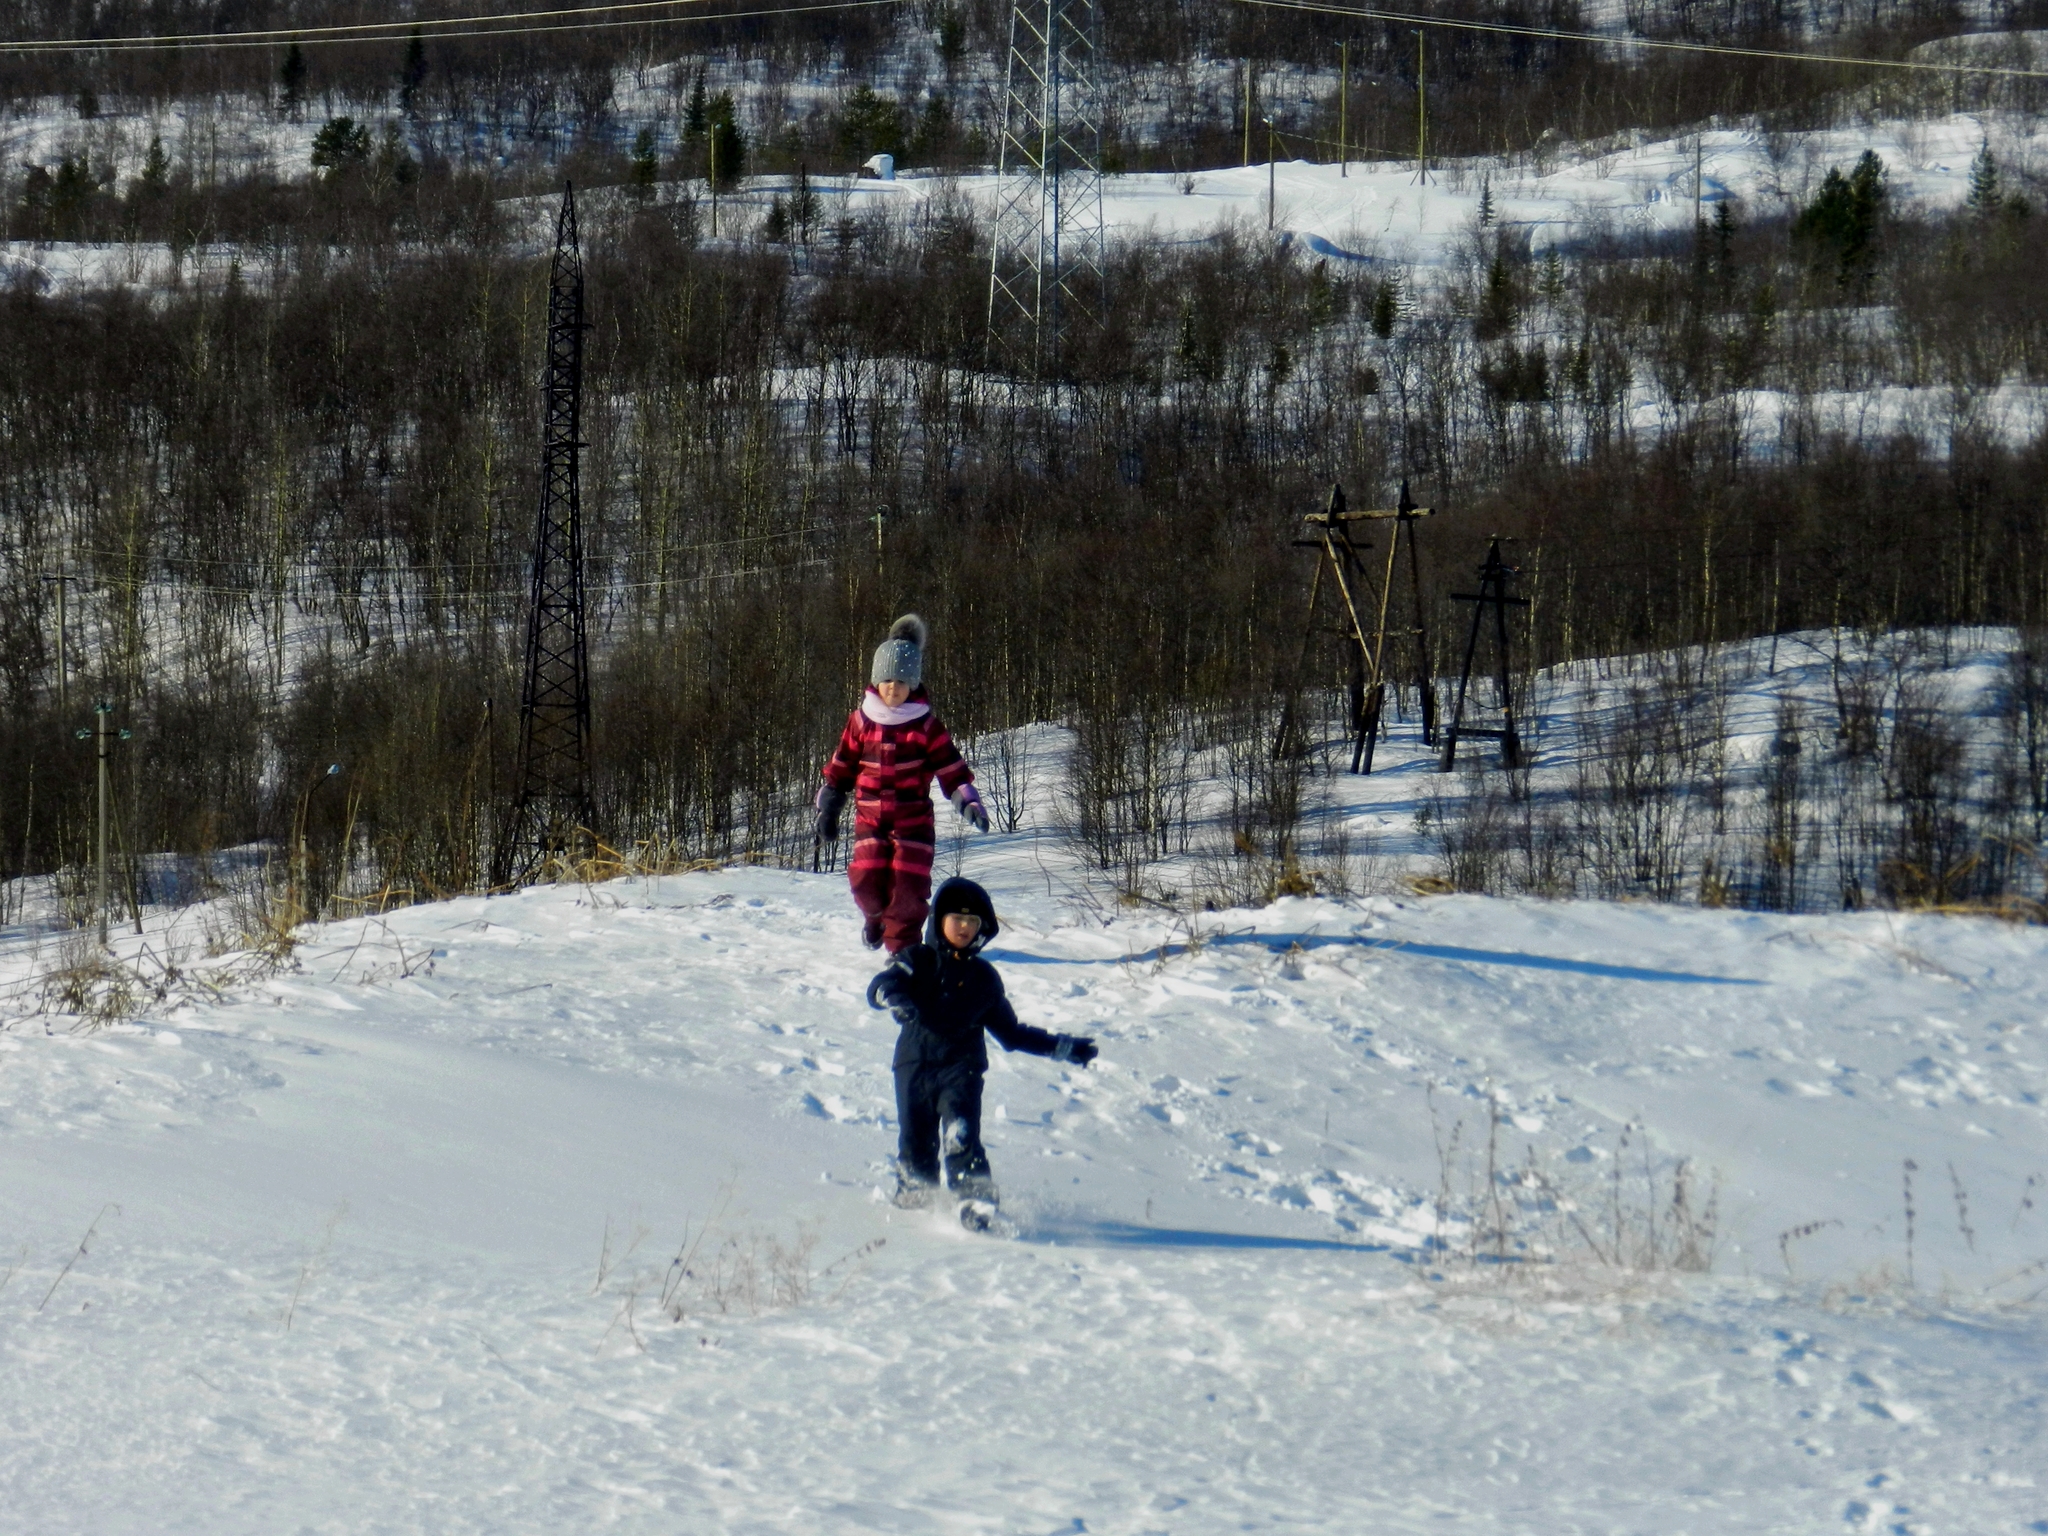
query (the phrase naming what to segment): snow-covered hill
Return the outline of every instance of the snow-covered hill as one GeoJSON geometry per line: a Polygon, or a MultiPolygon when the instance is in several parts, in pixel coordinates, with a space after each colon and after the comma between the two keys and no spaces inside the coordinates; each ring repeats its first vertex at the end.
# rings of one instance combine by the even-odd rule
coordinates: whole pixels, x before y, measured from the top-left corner
{"type": "Polygon", "coordinates": [[[1359,1532],[2010,1531],[2048,1529],[2047,1333],[2037,1297],[2048,1283],[2048,932],[1987,922],[1884,914],[1792,918],[1640,906],[1445,899],[1296,900],[1189,920],[1092,901],[1065,847],[1032,831],[965,843],[961,865],[993,888],[1006,924],[994,956],[1027,1020],[1100,1038],[1103,1058],[1085,1072],[997,1053],[985,1131],[1018,1237],[982,1239],[877,1200],[893,1138],[888,1021],[860,999],[872,966],[838,876],[741,869],[420,907],[312,932],[292,971],[92,1035],[17,1023],[0,1044],[0,1526],[21,1531],[1359,1532]]]}

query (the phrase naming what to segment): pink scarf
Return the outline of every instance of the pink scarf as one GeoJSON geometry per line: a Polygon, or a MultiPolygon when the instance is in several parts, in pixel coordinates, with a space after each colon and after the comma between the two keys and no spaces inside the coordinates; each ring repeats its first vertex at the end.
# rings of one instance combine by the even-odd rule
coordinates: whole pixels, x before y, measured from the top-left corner
{"type": "Polygon", "coordinates": [[[878,693],[870,692],[863,697],[860,710],[870,721],[883,726],[893,726],[906,724],[930,712],[930,703],[924,700],[910,700],[899,706],[890,706],[884,703],[878,693]]]}

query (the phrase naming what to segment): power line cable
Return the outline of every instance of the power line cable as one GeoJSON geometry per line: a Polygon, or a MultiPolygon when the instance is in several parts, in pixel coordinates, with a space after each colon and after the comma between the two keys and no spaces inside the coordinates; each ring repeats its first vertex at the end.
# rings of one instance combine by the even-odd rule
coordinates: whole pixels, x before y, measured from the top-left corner
{"type": "Polygon", "coordinates": [[[275,48],[283,43],[317,46],[408,42],[424,27],[443,29],[431,34],[439,38],[460,39],[712,22],[808,14],[904,5],[912,0],[821,0],[817,3],[740,11],[638,16],[620,19],[559,21],[544,25],[499,26],[482,24],[543,18],[600,16],[623,10],[655,9],[673,11],[676,6],[714,4],[718,0],[629,0],[626,4],[425,20],[404,24],[404,30],[392,30],[391,22],[224,34],[164,34],[91,40],[61,39],[0,42],[0,54],[23,56],[262,48],[275,48]]]}
{"type": "Polygon", "coordinates": [[[1323,0],[1235,0],[1240,4],[1283,10],[1350,17],[1408,25],[1569,42],[1826,65],[2026,79],[2048,79],[2048,71],[1996,66],[1813,53],[1729,44],[1702,43],[1462,19],[1327,3],[1323,0]]]}

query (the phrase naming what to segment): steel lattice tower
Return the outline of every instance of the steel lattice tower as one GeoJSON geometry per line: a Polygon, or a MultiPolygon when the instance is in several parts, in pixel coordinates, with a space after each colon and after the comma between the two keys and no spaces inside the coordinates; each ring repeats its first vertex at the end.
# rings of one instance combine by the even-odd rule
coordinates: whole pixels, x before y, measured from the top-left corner
{"type": "Polygon", "coordinates": [[[999,187],[992,253],[988,333],[988,363],[1017,377],[1057,381],[1065,370],[1064,339],[1074,321],[1100,318],[1105,302],[1097,0],[1014,0],[999,165],[999,187]]]}
{"type": "Polygon", "coordinates": [[[581,377],[584,331],[583,280],[572,187],[565,187],[550,276],[540,492],[534,544],[520,726],[519,795],[499,859],[500,883],[528,881],[587,841],[591,814],[588,751],[591,729],[579,482],[581,377]]]}

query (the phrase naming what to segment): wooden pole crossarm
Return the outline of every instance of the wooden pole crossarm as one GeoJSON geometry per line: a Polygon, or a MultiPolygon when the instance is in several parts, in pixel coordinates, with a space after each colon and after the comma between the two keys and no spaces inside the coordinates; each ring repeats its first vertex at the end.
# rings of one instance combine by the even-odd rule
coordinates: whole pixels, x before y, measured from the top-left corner
{"type": "Polygon", "coordinates": [[[1406,509],[1364,509],[1334,513],[1312,513],[1304,515],[1304,521],[1311,524],[1350,523],[1368,521],[1400,519],[1405,520],[1433,515],[1435,509],[1428,507],[1418,507],[1406,509]]]}

